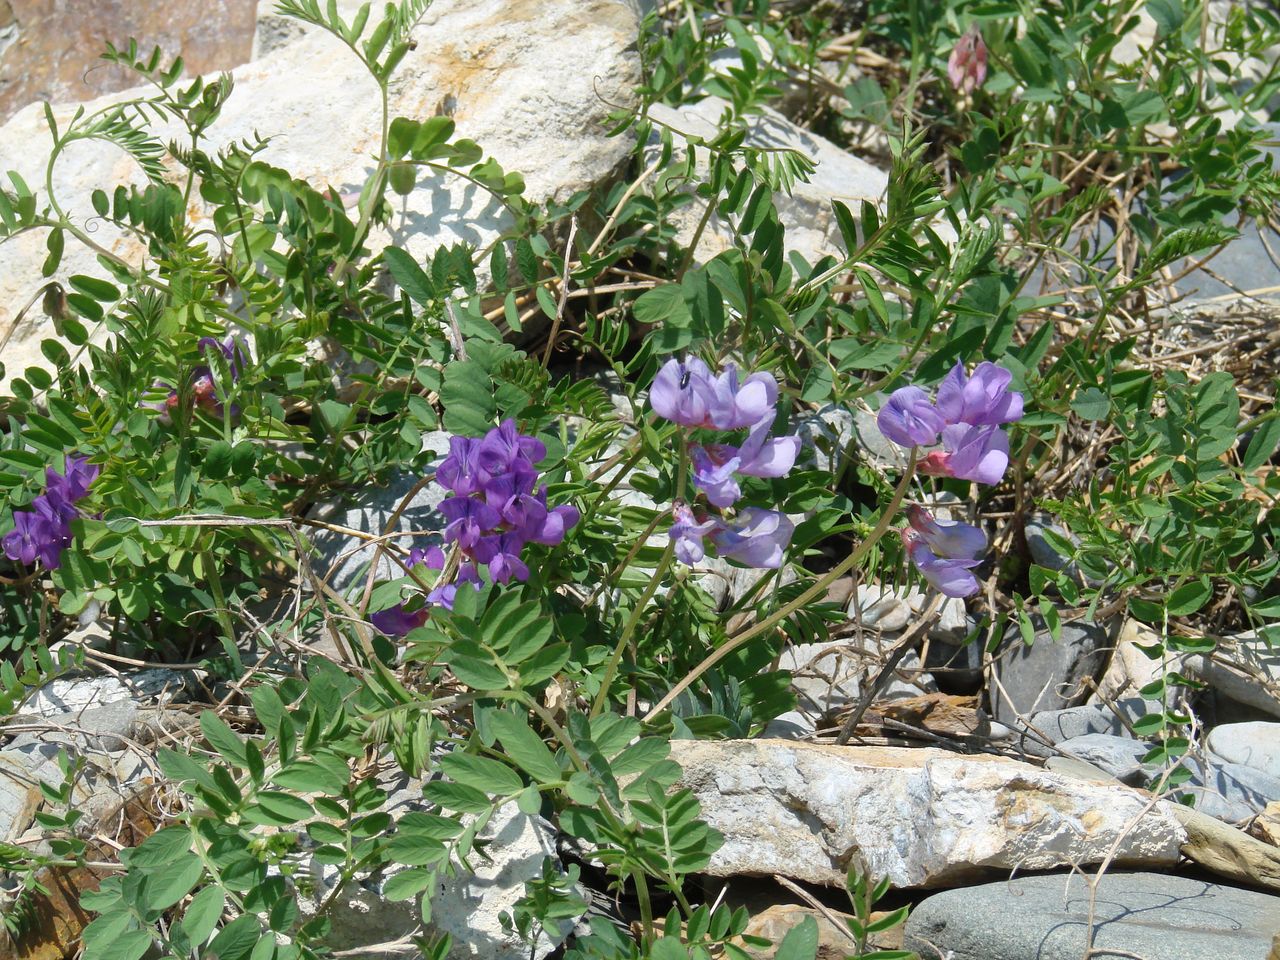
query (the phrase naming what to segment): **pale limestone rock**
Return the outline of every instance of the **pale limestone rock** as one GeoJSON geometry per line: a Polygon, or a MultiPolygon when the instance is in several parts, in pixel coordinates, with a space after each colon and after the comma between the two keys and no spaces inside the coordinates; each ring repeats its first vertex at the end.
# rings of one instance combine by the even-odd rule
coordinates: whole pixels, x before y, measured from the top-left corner
{"type": "MultiPolygon", "coordinates": [[[[457,137],[473,139],[506,169],[524,174],[529,201],[562,200],[605,181],[628,157],[632,146],[626,137],[606,137],[605,123],[612,104],[631,102],[639,77],[636,16],[624,0],[437,0],[415,32],[417,46],[400,65],[391,86],[391,115],[425,120],[447,107],[457,124],[457,137]],[[564,56],[567,36],[573,36],[573,56],[564,56]]],[[[312,29],[268,56],[233,70],[236,88],[204,146],[208,153],[259,132],[274,139],[260,157],[321,189],[330,186],[345,196],[358,191],[373,168],[381,126],[377,85],[339,40],[312,29]]],[[[420,173],[416,189],[408,197],[390,196],[395,213],[389,230],[377,231],[369,240],[374,252],[393,242],[420,258],[439,246],[465,241],[483,247],[511,224],[502,207],[475,186],[454,176],[420,173]]],[[[54,185],[61,204],[80,224],[93,215],[88,199],[93,189],[143,181],[134,164],[112,146],[86,142],[73,144],[55,168],[54,185]]],[[[46,230],[30,231],[0,246],[0,339],[41,284],[40,266],[45,257],[46,230]]],[[[33,188],[43,183],[49,139],[41,107],[32,105],[0,127],[0,170],[16,169],[33,188]]],[[[12,376],[30,365],[45,365],[38,346],[52,329],[38,307],[25,316],[0,356],[12,376]]],[[[93,234],[95,241],[124,259],[138,263],[144,251],[136,241],[104,225],[93,234]]],[[[103,275],[92,253],[70,239],[58,280],[76,273],[103,275]]],[[[211,226],[207,211],[195,202],[188,212],[196,229],[211,226]]],[[[86,105],[90,111],[130,96],[121,93],[86,105]]],[[[70,105],[54,111],[61,125],[67,123],[77,107],[70,105]]],[[[175,126],[156,130],[162,142],[178,136],[175,126]]]]}
{"type": "Polygon", "coordinates": [[[683,781],[702,803],[704,819],[725,835],[726,843],[712,858],[709,873],[718,876],[778,874],[802,881],[839,886],[852,864],[901,888],[951,885],[989,872],[1038,870],[1100,862],[1116,843],[1116,865],[1156,867],[1175,864],[1187,835],[1167,809],[1146,809],[1150,798],[1142,792],[1116,785],[1072,779],[1019,762],[988,755],[965,756],[934,749],[829,746],[770,740],[714,742],[674,741],[672,757],[684,767],[683,781]]]}
{"type": "MultiPolygon", "coordinates": [[[[850,207],[856,218],[862,200],[881,205],[888,181],[886,172],[852,155],[822,137],[802,129],[771,108],[762,108],[761,112],[746,119],[748,146],[794,149],[818,164],[808,183],[796,182],[790,195],[780,192],[774,195],[775,206],[786,231],[786,250],[798,253],[811,263],[826,255],[841,256],[843,245],[830,201],[839,199],[850,207]]],[[[682,150],[687,142],[684,135],[710,139],[716,135],[717,124],[728,104],[722,98],[712,96],[695,103],[673,108],[658,103],[649,108],[650,118],[672,129],[677,148],[682,150]]],[[[696,246],[695,259],[704,263],[731,246],[732,226],[713,213],[696,246]]],[[[706,206],[697,199],[675,213],[680,243],[690,243],[706,206]]],[[[648,151],[648,162],[657,156],[656,140],[648,151]]],[[[698,162],[705,169],[706,150],[695,148],[701,155],[698,162]]]]}
{"type": "Polygon", "coordinates": [[[1160,643],[1160,638],[1152,628],[1133,619],[1127,619],[1119,632],[1111,658],[1095,692],[1089,697],[1088,704],[1099,704],[1137,695],[1139,690],[1157,679],[1165,669],[1175,669],[1167,655],[1155,658],[1148,657],[1139,646],[1151,646],[1160,643]]]}

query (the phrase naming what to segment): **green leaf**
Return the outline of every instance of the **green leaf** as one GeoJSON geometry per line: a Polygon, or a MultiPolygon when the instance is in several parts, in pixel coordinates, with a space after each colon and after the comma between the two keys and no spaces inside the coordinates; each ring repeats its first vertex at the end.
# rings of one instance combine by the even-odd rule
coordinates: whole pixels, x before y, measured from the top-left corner
{"type": "Polygon", "coordinates": [[[231,465],[232,451],[231,445],[226,440],[216,440],[205,452],[203,467],[203,474],[212,479],[221,479],[227,476],[231,465]]]}
{"type": "Polygon", "coordinates": [[[190,852],[192,839],[190,830],[183,826],[173,826],[157,831],[128,853],[128,867],[158,867],[172,862],[190,852]]]}
{"type": "Polygon", "coordinates": [[[1190,581],[1175,589],[1169,596],[1167,600],[1167,611],[1170,616],[1186,616],[1201,608],[1213,595],[1212,585],[1207,576],[1203,576],[1197,580],[1190,581]]]}
{"type": "Polygon", "coordinates": [[[149,931],[131,930],[121,934],[113,940],[96,945],[91,949],[86,946],[85,955],[86,960],[140,960],[152,946],[152,937],[149,931]]]}
{"type": "Polygon", "coordinates": [[[496,797],[513,796],[524,788],[524,782],[509,766],[498,761],[470,754],[455,751],[440,758],[440,768],[455,782],[470,786],[496,797]]]}
{"type": "Polygon", "coordinates": [[[105,302],[113,302],[120,299],[121,294],[117,287],[107,281],[95,277],[80,275],[73,275],[68,280],[69,285],[75,290],[98,301],[105,302]]]}
{"type": "Polygon", "coordinates": [[[409,253],[397,247],[388,247],[383,252],[383,259],[397,285],[412,299],[421,305],[428,305],[437,299],[438,294],[430,278],[409,253]]]}
{"type": "Polygon", "coordinates": [[[225,898],[221,888],[215,885],[210,885],[197,893],[185,911],[182,921],[183,929],[192,944],[196,946],[203,944],[213,932],[224,908],[225,898]]]}
{"type": "Polygon", "coordinates": [[[563,779],[563,773],[552,752],[543,741],[530,727],[526,719],[506,711],[498,711],[491,715],[490,722],[502,745],[504,752],[522,769],[540,783],[553,783],[563,779]]]}
{"type": "Polygon", "coordinates": [[[805,916],[801,922],[787,932],[774,956],[774,960],[814,960],[817,953],[819,930],[816,922],[812,916],[805,916]]]}
{"type": "Polygon", "coordinates": [[[1070,407],[1082,419],[1088,421],[1098,421],[1105,420],[1110,413],[1111,405],[1111,400],[1103,391],[1096,387],[1089,387],[1078,392],[1071,402],[1070,407]]]}
{"type": "Polygon", "coordinates": [[[228,761],[241,767],[247,767],[247,757],[243,742],[227,724],[210,711],[204,711],[200,718],[200,727],[207,741],[228,761]]]}
{"type": "Polygon", "coordinates": [[[693,321],[685,298],[683,288],[678,284],[664,284],[642,294],[633,304],[633,313],[638,322],[651,325],[660,325],[669,324],[676,327],[686,327],[693,321]]]}
{"type": "Polygon", "coordinates": [[[457,679],[474,690],[503,690],[509,686],[510,681],[506,673],[490,661],[470,656],[453,654],[447,657],[447,663],[457,679]]]}
{"type": "Polygon", "coordinates": [[[59,228],[55,228],[49,233],[46,243],[48,254],[41,267],[41,274],[46,277],[50,276],[56,272],[61,262],[65,243],[64,232],[59,228]]]}
{"type": "Polygon", "coordinates": [[[412,899],[428,889],[436,882],[437,871],[422,866],[397,873],[388,878],[383,886],[383,895],[387,900],[398,901],[412,899]]]}
{"type": "Polygon", "coordinates": [[[1266,421],[1252,435],[1242,461],[1242,468],[1247,471],[1255,471],[1270,460],[1280,443],[1280,415],[1276,418],[1266,421]]]}
{"type": "Polygon", "coordinates": [[[262,820],[267,824],[284,825],[298,823],[314,816],[314,809],[306,800],[292,794],[279,791],[260,791],[257,796],[258,805],[261,809],[257,813],[266,815],[262,820]]]}
{"type": "Polygon", "coordinates": [[[193,853],[188,852],[175,861],[148,871],[140,887],[139,896],[149,912],[164,910],[180,901],[200,880],[204,873],[204,867],[200,858],[193,853]]]}
{"type": "Polygon", "coordinates": [[[256,917],[250,914],[239,916],[221,930],[209,945],[206,955],[216,956],[220,960],[247,960],[262,935],[262,928],[256,917]]]}

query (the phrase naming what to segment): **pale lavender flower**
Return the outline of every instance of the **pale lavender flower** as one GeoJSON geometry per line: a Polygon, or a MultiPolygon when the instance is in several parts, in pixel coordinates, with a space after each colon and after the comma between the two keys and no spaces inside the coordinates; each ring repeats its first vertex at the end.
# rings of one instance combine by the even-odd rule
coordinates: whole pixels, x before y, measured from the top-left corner
{"type": "Polygon", "coordinates": [[[943,418],[922,389],[912,386],[906,386],[894,391],[877,415],[877,424],[882,434],[892,442],[905,447],[930,445],[937,442],[938,436],[944,425],[943,418]]]}
{"type": "Polygon", "coordinates": [[[785,514],[755,507],[746,507],[731,521],[722,522],[710,534],[720,557],[736,560],[750,567],[774,569],[781,567],[795,527],[785,514]]]}
{"type": "Polygon", "coordinates": [[[720,524],[716,519],[704,517],[700,521],[688,505],[677,502],[673,508],[674,522],[669,531],[669,538],[675,542],[674,553],[679,561],[688,565],[693,565],[702,561],[705,556],[704,538],[720,524]]]}
{"type": "Polygon", "coordinates": [[[979,586],[976,577],[969,571],[981,563],[980,559],[953,558],[939,557],[915,531],[908,529],[901,533],[910,559],[928,582],[946,596],[956,598],[966,597],[978,592],[979,586]]]}
{"type": "Polygon", "coordinates": [[[932,451],[920,463],[918,469],[921,474],[945,476],[988,484],[996,484],[1001,481],[1009,463],[1009,444],[1007,435],[998,426],[975,426],[967,424],[956,424],[945,427],[942,432],[944,451],[932,451]]]}
{"type": "Polygon", "coordinates": [[[649,391],[650,405],[659,416],[683,426],[692,427],[711,427],[710,413],[713,400],[713,383],[709,369],[703,361],[695,356],[682,361],[672,358],[657,373],[649,391]]]}
{"type": "Polygon", "coordinates": [[[1023,416],[1023,398],[1020,392],[1008,390],[1013,375],[1009,370],[990,362],[979,363],[970,377],[966,374],[963,364],[958,362],[938,388],[936,407],[947,425],[963,423],[978,426],[1000,425],[1018,420],[1023,416]]]}
{"type": "Polygon", "coordinates": [[[907,511],[908,522],[919,538],[925,542],[936,555],[948,558],[977,559],[987,550],[987,537],[979,528],[960,521],[945,521],[936,519],[921,506],[910,506],[907,511]]]}
{"type": "Polygon", "coordinates": [[[754,426],[766,418],[771,422],[778,391],[776,379],[770,374],[765,372],[751,374],[739,384],[737,366],[729,364],[712,383],[710,410],[711,424],[718,429],[727,430],[754,426]]]}
{"type": "Polygon", "coordinates": [[[753,427],[741,448],[723,444],[712,444],[692,447],[691,454],[694,482],[706,495],[709,502],[720,508],[732,506],[742,494],[734,474],[772,479],[785,476],[793,467],[801,445],[799,436],[769,437],[773,416],[769,415],[753,427]]]}

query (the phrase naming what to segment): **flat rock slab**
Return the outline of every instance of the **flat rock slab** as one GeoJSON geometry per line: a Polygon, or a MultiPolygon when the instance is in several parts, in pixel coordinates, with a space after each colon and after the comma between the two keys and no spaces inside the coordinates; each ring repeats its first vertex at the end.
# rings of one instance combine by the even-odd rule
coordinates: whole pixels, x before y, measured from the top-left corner
{"type": "Polygon", "coordinates": [[[1117,865],[1155,867],[1176,864],[1186,832],[1169,810],[1146,810],[1150,795],[1117,784],[1074,779],[1013,760],[987,755],[967,756],[934,749],[836,746],[773,740],[709,742],[675,741],[671,757],[683,766],[683,782],[702,804],[703,818],[726,837],[707,870],[712,876],[779,875],[810,882],[841,887],[852,864],[901,888],[955,885],[999,871],[1040,870],[1099,862],[1117,842],[1117,865]]]}
{"type": "MultiPolygon", "coordinates": [[[[1280,897],[1188,878],[1152,873],[1108,873],[1099,881],[1094,918],[1094,957],[1126,956],[1152,960],[1244,960],[1267,957],[1274,936],[1280,929],[1280,897]]],[[[1087,945],[1090,892],[1084,877],[1076,876],[1035,876],[938,893],[915,908],[906,925],[905,946],[928,958],[942,954],[952,960],[1081,960],[1087,945]]]]}

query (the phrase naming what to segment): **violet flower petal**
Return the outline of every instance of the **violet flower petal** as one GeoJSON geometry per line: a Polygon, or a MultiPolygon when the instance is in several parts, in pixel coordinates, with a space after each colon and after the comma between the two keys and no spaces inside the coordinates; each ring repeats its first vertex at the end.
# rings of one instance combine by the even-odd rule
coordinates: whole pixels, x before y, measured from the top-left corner
{"type": "Polygon", "coordinates": [[[722,524],[710,535],[721,557],[736,560],[750,567],[775,569],[781,566],[795,527],[787,516],[779,512],[748,506],[731,522],[722,524]]]}
{"type": "Polygon", "coordinates": [[[711,395],[710,418],[715,427],[723,430],[750,427],[772,414],[777,400],[778,389],[776,379],[767,372],[752,373],[739,385],[737,367],[729,364],[722,373],[711,384],[711,395]]]}
{"type": "Polygon", "coordinates": [[[882,434],[893,443],[906,447],[931,445],[937,441],[938,435],[944,425],[944,420],[922,389],[912,386],[907,386],[894,391],[877,414],[877,424],[882,434]]]}
{"type": "Polygon", "coordinates": [[[702,360],[696,357],[689,357],[682,361],[672,358],[657,372],[649,392],[649,401],[652,408],[658,415],[679,425],[692,427],[711,426],[709,414],[713,388],[710,371],[702,360]]]}

